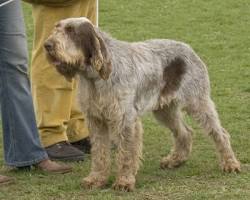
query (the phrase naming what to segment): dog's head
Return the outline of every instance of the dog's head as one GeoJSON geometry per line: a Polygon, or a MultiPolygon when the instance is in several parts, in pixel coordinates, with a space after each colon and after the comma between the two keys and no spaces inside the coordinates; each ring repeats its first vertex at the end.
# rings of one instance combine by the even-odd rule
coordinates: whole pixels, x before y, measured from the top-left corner
{"type": "Polygon", "coordinates": [[[97,72],[101,78],[105,80],[108,79],[111,72],[111,63],[109,55],[104,41],[101,36],[98,32],[96,27],[86,18],[82,17],[83,18],[70,18],[60,21],[56,24],[54,29],[52,33],[44,43],[44,48],[45,48],[48,60],[54,65],[55,65],[58,72],[65,76],[66,80],[71,80],[77,72],[83,72],[91,68],[97,72]]]}

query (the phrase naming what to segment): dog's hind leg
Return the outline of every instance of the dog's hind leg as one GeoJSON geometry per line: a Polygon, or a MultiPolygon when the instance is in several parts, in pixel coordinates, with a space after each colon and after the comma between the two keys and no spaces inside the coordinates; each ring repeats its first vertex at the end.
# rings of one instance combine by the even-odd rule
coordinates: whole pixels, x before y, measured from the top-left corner
{"type": "Polygon", "coordinates": [[[153,112],[157,120],[167,127],[173,132],[174,140],[174,144],[173,148],[170,153],[170,154],[165,157],[163,157],[160,164],[161,168],[174,168],[179,166],[187,160],[192,148],[192,129],[187,126],[183,120],[182,114],[180,109],[177,104],[172,103],[168,106],[166,106],[162,109],[153,112]]]}
{"type": "Polygon", "coordinates": [[[240,164],[238,160],[236,158],[232,149],[230,142],[230,137],[227,131],[222,127],[219,119],[218,114],[215,108],[214,102],[208,97],[207,99],[200,101],[194,105],[193,105],[188,108],[188,112],[200,123],[202,127],[208,135],[212,138],[215,143],[216,148],[220,156],[221,163],[223,171],[230,172],[239,172],[240,170],[240,164]]]}
{"type": "Polygon", "coordinates": [[[110,170],[110,139],[107,126],[106,125],[103,121],[96,118],[94,118],[88,117],[88,125],[90,133],[91,147],[91,171],[89,175],[85,178],[83,179],[82,184],[84,187],[91,188],[100,188],[105,186],[106,185],[110,170]]]}
{"type": "Polygon", "coordinates": [[[126,124],[123,130],[120,131],[118,143],[118,149],[117,158],[118,172],[117,176],[116,181],[113,186],[114,189],[118,190],[127,191],[131,191],[134,189],[135,183],[135,177],[139,168],[141,155],[142,155],[142,137],[143,131],[140,119],[137,119],[134,123],[130,124],[126,124]]]}

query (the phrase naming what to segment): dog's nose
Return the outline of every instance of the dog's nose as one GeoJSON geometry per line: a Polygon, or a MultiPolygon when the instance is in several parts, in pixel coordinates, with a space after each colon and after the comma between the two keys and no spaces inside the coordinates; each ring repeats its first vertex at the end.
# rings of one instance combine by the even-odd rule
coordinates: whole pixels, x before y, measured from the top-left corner
{"type": "Polygon", "coordinates": [[[44,47],[47,51],[51,51],[53,48],[53,43],[51,41],[47,41],[44,43],[44,47]]]}

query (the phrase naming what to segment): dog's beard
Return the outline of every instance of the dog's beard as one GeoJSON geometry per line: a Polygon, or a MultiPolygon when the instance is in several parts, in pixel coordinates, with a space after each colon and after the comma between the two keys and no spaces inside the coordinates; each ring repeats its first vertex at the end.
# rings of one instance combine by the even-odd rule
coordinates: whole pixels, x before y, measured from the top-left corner
{"type": "Polygon", "coordinates": [[[56,67],[56,68],[59,73],[63,75],[66,79],[66,80],[71,81],[72,79],[76,74],[78,70],[78,67],[75,65],[71,65],[64,62],[61,63],[54,66],[56,67]]]}
{"type": "Polygon", "coordinates": [[[50,63],[56,66],[57,65],[59,65],[61,63],[60,60],[56,55],[55,51],[49,50],[51,51],[46,51],[46,57],[49,62],[50,63]]]}
{"type": "Polygon", "coordinates": [[[47,52],[46,56],[47,56],[48,61],[55,66],[57,71],[67,79],[65,80],[71,81],[72,79],[76,74],[80,65],[77,61],[75,64],[71,64],[61,60],[52,52],[47,52]]]}

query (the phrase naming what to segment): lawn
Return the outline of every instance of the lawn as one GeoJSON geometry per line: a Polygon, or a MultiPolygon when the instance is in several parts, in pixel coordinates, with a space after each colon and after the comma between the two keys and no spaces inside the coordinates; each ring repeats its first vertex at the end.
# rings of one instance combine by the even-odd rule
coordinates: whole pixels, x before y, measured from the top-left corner
{"type": "MultiPolygon", "coordinates": [[[[108,187],[103,190],[87,190],[80,187],[80,180],[87,175],[90,169],[90,157],[81,163],[71,163],[74,169],[72,173],[64,175],[51,175],[34,170],[30,172],[14,172],[1,168],[0,173],[17,177],[17,183],[9,186],[0,188],[0,200],[79,200],[83,199],[96,200],[115,200],[119,199],[130,200],[136,199],[143,200],[156,200],[169,199],[173,200],[224,199],[229,200],[250,199],[250,60],[250,17],[249,13],[250,7],[249,0],[180,0],[176,1],[170,0],[139,0],[135,1],[125,0],[100,0],[100,27],[119,40],[135,41],[153,38],[169,38],[183,41],[189,43],[206,63],[210,76],[213,98],[216,104],[223,125],[231,134],[232,146],[242,164],[242,172],[238,174],[227,174],[222,172],[218,165],[218,160],[212,143],[192,120],[187,117],[187,121],[194,127],[193,142],[193,151],[187,163],[178,169],[172,170],[160,170],[159,165],[160,158],[169,152],[172,144],[170,132],[157,124],[150,113],[144,117],[144,161],[137,177],[136,191],[130,193],[126,193],[114,191],[108,187]]],[[[24,3],[24,12],[27,25],[28,40],[30,49],[32,45],[32,22],[31,7],[24,3]]],[[[0,155],[0,165],[4,164],[1,150],[0,155]]],[[[109,185],[111,186],[115,175],[111,175],[109,185]]]]}

